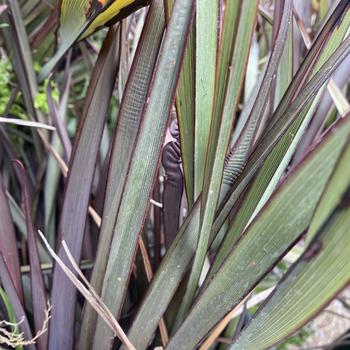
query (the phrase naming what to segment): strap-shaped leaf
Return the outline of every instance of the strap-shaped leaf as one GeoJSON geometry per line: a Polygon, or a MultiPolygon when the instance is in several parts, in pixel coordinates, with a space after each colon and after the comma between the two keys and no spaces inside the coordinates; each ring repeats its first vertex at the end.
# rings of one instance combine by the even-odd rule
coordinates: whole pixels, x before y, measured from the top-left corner
{"type": "Polygon", "coordinates": [[[198,236],[198,230],[200,213],[199,206],[199,200],[197,200],[194,205],[192,210],[178,232],[175,240],[168,251],[157,271],[146,294],[142,304],[136,316],[128,333],[129,338],[138,350],[146,349],[153,336],[159,321],[166,309],[175,293],[177,287],[181,281],[192,258],[195,252],[198,236]],[[142,337],[139,336],[142,330],[142,337]]]}
{"type": "Polygon", "coordinates": [[[13,284],[17,294],[20,301],[23,302],[23,292],[22,288],[20,270],[20,266],[17,248],[16,243],[16,235],[10,210],[5,188],[4,188],[1,176],[0,177],[0,244],[0,255],[2,256],[7,268],[13,284]]]}
{"type": "MultiPolygon", "coordinates": [[[[261,196],[280,163],[289,146],[296,140],[297,132],[305,119],[312,117],[312,107],[317,107],[317,97],[313,102],[314,105],[308,104],[295,122],[290,126],[289,131],[285,134],[266,161],[262,167],[248,194],[245,198],[234,220],[235,222],[232,228],[232,234],[228,234],[218,254],[222,256],[227,253],[237,237],[239,236],[247,222],[261,196]]],[[[330,19],[324,26],[318,40],[325,37],[324,50],[319,52],[315,66],[309,67],[310,75],[313,76],[329,58],[329,57],[341,43],[344,38],[350,23],[350,11],[347,4],[346,13],[342,15],[339,10],[344,10],[344,4],[341,4],[332,14],[330,19]],[[329,32],[333,25],[341,20],[341,22],[331,33],[329,32]]],[[[310,50],[309,55],[315,56],[314,51],[318,51],[319,44],[314,43],[313,47],[310,50]]],[[[294,89],[295,81],[293,82],[287,91],[294,89]]],[[[286,104],[285,100],[288,96],[288,94],[282,99],[282,105],[286,104]]],[[[301,69],[296,75],[300,75],[306,69],[301,69]]],[[[218,267],[220,263],[217,259],[215,263],[218,267]]],[[[318,99],[322,96],[318,93],[318,99]]]]}
{"type": "MultiPolygon", "coordinates": [[[[59,239],[58,254],[67,263],[67,258],[60,243],[63,238],[66,242],[76,261],[80,261],[86,218],[90,197],[90,191],[95,168],[95,164],[105,122],[106,115],[115,82],[118,65],[118,43],[116,33],[116,28],[112,27],[107,36],[98,57],[90,82],[89,88],[86,96],[81,125],[74,147],[68,176],[58,234],[59,239]]],[[[74,323],[75,313],[58,307],[53,307],[49,332],[49,349],[70,349],[73,343],[74,323]]],[[[54,270],[51,299],[53,305],[64,305],[69,309],[74,310],[76,299],[76,290],[60,267],[56,266],[54,270]]]]}
{"type": "MultiPolygon", "coordinates": [[[[142,345],[140,349],[145,348],[150,341],[159,321],[170,302],[182,278],[183,277],[195,251],[198,234],[199,218],[199,200],[194,205],[187,220],[180,229],[177,238],[163,261],[154,277],[143,302],[136,316],[129,334],[130,339],[137,346],[138,340],[142,345]],[[139,335],[142,330],[143,338],[141,341],[139,335]],[[164,272],[171,271],[171,277],[164,272]]],[[[297,119],[300,114],[300,109],[307,104],[311,96],[315,96],[318,88],[327,80],[338,65],[350,51],[349,40],[336,51],[336,52],[327,63],[307,86],[308,90],[299,97],[296,102],[292,104],[288,112],[275,128],[275,132],[269,134],[264,141],[265,145],[261,148],[256,148],[248,162],[248,167],[237,181],[231,191],[229,197],[218,210],[216,219],[213,226],[212,234],[213,238],[222,225],[230,211],[242,192],[264,162],[278,140],[285,134],[288,127],[297,119]],[[275,134],[277,129],[279,129],[280,134],[275,134]]]]}
{"type": "MultiPolygon", "coordinates": [[[[265,190],[271,185],[271,180],[274,176],[277,182],[280,176],[276,177],[278,168],[281,164],[283,158],[291,144],[301,137],[300,131],[302,126],[306,127],[305,122],[312,117],[313,111],[322,95],[319,91],[313,102],[306,105],[298,118],[289,128],[289,130],[278,143],[270,155],[264,163],[253,184],[240,206],[239,210],[235,216],[234,221],[222,244],[209,274],[213,274],[217,270],[248,222],[252,214],[257,210],[256,206],[263,195],[268,195],[265,190]]],[[[341,20],[340,25],[334,29],[332,33],[329,33],[329,24],[325,25],[321,37],[329,37],[324,46],[324,50],[320,52],[316,63],[313,67],[309,68],[311,77],[317,73],[330,56],[341,43],[345,36],[350,24],[350,12],[349,7],[341,18],[339,11],[334,11],[329,21],[333,23],[341,20]]],[[[310,50],[309,55],[317,48],[317,45],[310,50]]],[[[290,86],[289,90],[293,90],[294,83],[290,86]]],[[[285,96],[282,101],[284,105],[285,96]]]]}
{"type": "Polygon", "coordinates": [[[347,57],[350,52],[350,37],[347,37],[339,47],[334,52],[327,61],[307,84],[305,84],[303,89],[298,95],[285,113],[271,125],[271,127],[263,134],[254,147],[254,150],[249,158],[245,167],[242,173],[234,183],[225,200],[219,209],[219,213],[212,229],[217,232],[220,228],[229,214],[233,206],[261,167],[268,156],[279,141],[303,109],[316,95],[318,91],[322,86],[331,76],[342,61],[347,57]]]}
{"type": "MultiPolygon", "coordinates": [[[[141,120],[143,108],[147,98],[147,93],[150,85],[162,38],[164,29],[164,21],[162,0],[154,0],[147,15],[142,34],[129,75],[118,115],[118,121],[111,156],[103,216],[98,249],[91,280],[91,284],[99,294],[102,288],[103,278],[106,268],[111,244],[116,217],[120,203],[137,134],[141,120]]],[[[79,342],[79,348],[85,350],[92,346],[92,341],[97,320],[97,316],[94,310],[90,305],[86,305],[84,312],[82,327],[79,342]]]]}
{"type": "Polygon", "coordinates": [[[205,168],[203,182],[203,190],[201,198],[201,218],[199,239],[195,257],[185,295],[178,314],[178,319],[181,319],[188,311],[197,288],[199,279],[207,251],[210,238],[210,234],[215,215],[215,211],[219,197],[221,183],[226,151],[229,143],[231,131],[235,118],[235,114],[239,99],[247,63],[251,39],[255,26],[257,4],[257,0],[251,0],[246,2],[242,5],[235,46],[231,64],[233,68],[229,75],[227,87],[227,93],[222,115],[215,115],[211,116],[211,127],[205,163],[205,168]]]}
{"type": "Polygon", "coordinates": [[[325,209],[325,199],[331,196],[332,202],[328,208],[334,208],[334,198],[338,203],[330,216],[320,228],[305,252],[291,268],[277,286],[275,290],[257,312],[255,316],[243,331],[236,342],[229,350],[253,350],[266,349],[294,332],[308,321],[317,313],[343,288],[347,285],[350,279],[350,262],[349,258],[350,244],[350,191],[345,192],[349,185],[350,158],[350,148],[348,143],[347,149],[343,154],[329,183],[320,205],[316,217],[325,209]],[[337,194],[332,196],[333,191],[337,194]]]}
{"type": "Polygon", "coordinates": [[[196,199],[202,190],[204,171],[206,158],[206,154],[209,142],[209,137],[211,125],[212,112],[214,103],[216,72],[216,64],[218,41],[218,27],[219,1],[205,0],[196,2],[196,58],[195,81],[195,132],[194,155],[194,199],[196,199]]]}
{"type": "Polygon", "coordinates": [[[284,1],[283,13],[279,30],[277,36],[275,44],[273,47],[265,73],[256,99],[249,116],[240,136],[231,151],[227,161],[225,175],[227,181],[233,183],[242,171],[243,168],[251,151],[256,135],[265,111],[270,93],[270,89],[275,77],[279,62],[282,55],[288,32],[292,11],[292,3],[289,1],[284,1]]]}
{"type": "Polygon", "coordinates": [[[199,297],[186,319],[169,343],[167,349],[193,349],[221,319],[238,304],[271,269],[289,248],[300,236],[308,226],[317,203],[341,152],[348,139],[350,132],[350,118],[348,117],[336,125],[323,141],[308,156],[299,167],[295,169],[274,194],[258,216],[247,229],[244,235],[238,243],[234,250],[227,258],[222,266],[199,297]]]}
{"type": "MultiPolygon", "coordinates": [[[[305,122],[313,116],[313,110],[317,105],[318,99],[322,96],[319,91],[314,101],[306,106],[298,118],[289,128],[289,132],[286,133],[266,160],[240,206],[239,210],[235,216],[233,224],[221,246],[214,263],[209,274],[215,273],[215,272],[241,233],[256,209],[257,204],[263,195],[272,178],[276,176],[278,167],[279,167],[284,156],[292,143],[294,143],[300,135],[301,126],[306,127],[305,122]]],[[[329,34],[329,27],[328,23],[324,26],[321,37],[329,37],[324,47],[324,51],[321,51],[315,66],[311,68],[310,74],[313,75],[320,70],[321,66],[326,62],[329,57],[342,42],[350,25],[350,12],[349,6],[343,16],[336,10],[328,21],[332,23],[339,21],[341,18],[341,23],[329,34]]],[[[309,55],[319,46],[317,45],[310,50],[309,55]]],[[[281,104],[285,104],[284,97],[281,104]]],[[[292,90],[294,82],[289,89],[292,90]]],[[[342,4],[342,10],[344,5],[342,4]]]]}
{"type": "MultiPolygon", "coordinates": [[[[189,209],[194,204],[194,160],[193,156],[194,152],[194,138],[195,116],[195,48],[195,32],[193,24],[188,39],[187,46],[185,52],[177,89],[175,102],[179,129],[180,134],[181,156],[186,193],[189,209]]],[[[167,0],[165,3],[166,17],[169,19],[175,0],[167,0]]]]}
{"type": "Polygon", "coordinates": [[[348,12],[350,4],[345,1],[338,1],[333,10],[319,32],[313,43],[311,48],[302,63],[281,101],[273,115],[268,130],[272,126],[277,119],[281,118],[288,109],[291,102],[302,91],[301,89],[307,80],[311,78],[316,72],[315,65],[319,65],[318,68],[323,64],[317,58],[321,54],[327,57],[335,50],[333,49],[339,45],[335,40],[333,43],[328,40],[330,36],[334,36],[339,30],[342,31],[339,27],[339,22],[341,22],[347,12],[348,12]],[[329,43],[327,48],[324,47],[327,42],[329,43]]]}
{"type": "MultiPolygon", "coordinates": [[[[149,94],[148,101],[143,112],[143,118],[128,171],[128,175],[123,192],[115,225],[113,230],[114,234],[111,244],[107,266],[103,281],[102,296],[106,304],[114,314],[119,315],[121,310],[131,270],[132,263],[137,246],[137,240],[143,226],[154,179],[157,171],[164,133],[175,94],[177,79],[180,69],[194,9],[194,0],[176,0],[163,44],[160,51],[158,64],[154,73],[153,82],[149,94]]],[[[110,346],[112,334],[100,317],[97,322],[94,349],[104,349],[110,346]]]]}
{"type": "Polygon", "coordinates": [[[316,210],[312,221],[309,228],[307,235],[307,241],[310,241],[317,233],[320,230],[327,220],[332,211],[336,208],[349,184],[349,177],[347,176],[350,172],[350,146],[348,146],[347,149],[342,156],[337,167],[332,175],[328,185],[324,192],[316,210]]]}

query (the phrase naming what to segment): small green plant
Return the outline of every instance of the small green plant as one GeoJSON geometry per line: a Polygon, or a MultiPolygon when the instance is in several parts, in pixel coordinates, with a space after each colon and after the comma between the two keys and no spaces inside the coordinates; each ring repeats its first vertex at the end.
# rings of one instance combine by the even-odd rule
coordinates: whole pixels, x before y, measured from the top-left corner
{"type": "Polygon", "coordinates": [[[0,99],[0,114],[3,115],[7,109],[7,113],[19,118],[25,119],[25,110],[22,106],[20,102],[20,98],[16,95],[14,101],[10,106],[9,103],[12,89],[11,88],[11,83],[13,86],[14,78],[12,67],[9,59],[4,57],[0,59],[0,88],[1,92],[0,99]]]}
{"type": "MultiPolygon", "coordinates": [[[[43,113],[47,114],[49,113],[49,109],[47,99],[46,93],[47,91],[48,80],[46,79],[43,84],[39,85],[39,90],[34,99],[34,106],[36,109],[40,109],[43,113]]],[[[54,82],[52,92],[52,99],[57,103],[59,99],[59,94],[58,89],[56,84],[54,82]]]]}

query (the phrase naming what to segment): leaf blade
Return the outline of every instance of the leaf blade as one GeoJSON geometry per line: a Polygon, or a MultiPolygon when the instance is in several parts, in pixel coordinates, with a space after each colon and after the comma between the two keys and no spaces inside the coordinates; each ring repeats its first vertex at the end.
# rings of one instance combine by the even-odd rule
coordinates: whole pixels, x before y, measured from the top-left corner
{"type": "Polygon", "coordinates": [[[243,349],[266,349],[295,331],[308,321],[312,317],[342,289],[347,285],[350,279],[350,268],[348,253],[350,247],[349,232],[350,227],[349,212],[349,193],[345,193],[349,185],[349,179],[344,175],[349,169],[349,161],[350,147],[347,146],[327,187],[342,192],[342,196],[337,196],[338,204],[333,208],[333,212],[323,226],[319,226],[320,230],[315,236],[302,256],[291,268],[279,283],[274,291],[240,335],[236,342],[230,349],[234,350],[243,349]],[[340,188],[335,180],[342,179],[340,188]]]}
{"type": "MultiPolygon", "coordinates": [[[[139,132],[133,155],[128,172],[128,175],[114,228],[114,235],[111,246],[109,260],[107,266],[102,289],[102,297],[112,312],[119,315],[128,283],[132,262],[137,245],[137,238],[141,231],[147,210],[153,182],[156,174],[165,128],[175,93],[176,85],[192,17],[194,5],[194,0],[178,0],[175,4],[173,12],[160,54],[158,64],[154,75],[152,88],[149,94],[149,99],[145,109],[143,122],[139,132]]],[[[110,330],[98,319],[96,330],[94,348],[98,349],[110,346],[110,330]]]]}
{"type": "Polygon", "coordinates": [[[350,119],[348,116],[339,126],[337,135],[333,132],[328,133],[328,137],[313,150],[304,161],[286,180],[279,188],[258,216],[248,228],[233,252],[229,255],[220,269],[197,300],[189,315],[169,343],[167,349],[188,349],[196,346],[225,314],[232,310],[252,289],[299,237],[307,227],[311,219],[314,209],[340,154],[350,134],[350,119]],[[236,283],[236,281],[244,281],[244,283],[236,283]],[[299,210],[300,204],[304,210],[299,210]]]}
{"type": "Polygon", "coordinates": [[[2,178],[0,176],[0,223],[1,221],[0,230],[0,255],[2,256],[7,267],[13,284],[16,290],[19,299],[23,302],[23,292],[21,282],[20,266],[16,242],[16,237],[11,215],[9,207],[5,190],[2,182],[2,178]]]}
{"type": "Polygon", "coordinates": [[[197,288],[209,243],[212,224],[214,219],[216,206],[218,202],[226,151],[229,143],[230,133],[232,128],[244,77],[251,39],[254,28],[257,8],[257,2],[254,0],[247,1],[242,5],[241,14],[242,22],[239,22],[236,40],[236,44],[231,63],[232,69],[228,79],[227,92],[222,116],[213,114],[211,124],[205,166],[203,181],[203,190],[201,198],[201,218],[198,244],[195,256],[185,294],[177,316],[178,320],[182,318],[188,311],[197,288]]]}
{"type": "MultiPolygon", "coordinates": [[[[80,132],[74,148],[72,156],[59,228],[59,243],[62,239],[66,241],[75,259],[80,262],[80,257],[91,187],[98,151],[106,114],[116,77],[118,57],[117,53],[116,28],[111,28],[102,48],[87,93],[80,132]]],[[[71,348],[73,343],[74,319],[74,313],[68,313],[54,306],[64,304],[70,309],[74,309],[76,297],[76,291],[62,270],[55,266],[51,296],[53,307],[49,337],[49,349],[56,349],[71,348]]],[[[66,260],[61,244],[59,244],[59,256],[66,260]]]]}
{"type": "Polygon", "coordinates": [[[196,57],[195,80],[195,130],[194,153],[194,198],[197,198],[202,189],[206,151],[208,146],[211,120],[214,102],[215,82],[217,50],[218,26],[217,27],[218,19],[219,2],[208,0],[198,1],[196,8],[196,57]]]}
{"type": "MultiPolygon", "coordinates": [[[[100,232],[101,236],[91,280],[91,283],[99,294],[102,288],[103,278],[107,263],[117,213],[126,179],[135,141],[141,120],[142,112],[146,102],[147,94],[153,73],[161,40],[163,35],[164,23],[162,1],[156,0],[151,7],[143,29],[142,38],[138,46],[120,107],[117,128],[113,146],[109,170],[109,176],[107,185],[106,196],[104,203],[104,213],[102,217],[102,224],[100,232]]],[[[92,346],[93,334],[95,329],[97,317],[92,308],[87,305],[84,310],[84,314],[81,333],[79,341],[79,348],[85,350],[92,346]]]]}

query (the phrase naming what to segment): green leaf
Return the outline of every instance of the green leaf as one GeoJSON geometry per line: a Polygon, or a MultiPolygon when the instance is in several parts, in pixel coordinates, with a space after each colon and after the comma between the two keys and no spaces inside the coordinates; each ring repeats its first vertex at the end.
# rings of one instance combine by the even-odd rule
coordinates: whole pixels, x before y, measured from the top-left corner
{"type": "Polygon", "coordinates": [[[230,136],[234,121],[247,63],[251,39],[255,27],[257,4],[257,0],[246,1],[242,6],[235,47],[231,63],[232,68],[229,77],[227,87],[227,91],[222,115],[213,115],[211,125],[208,148],[206,158],[203,182],[203,192],[201,198],[201,217],[199,239],[194,261],[184,297],[178,313],[178,321],[187,313],[197,288],[200,276],[207,251],[209,242],[211,229],[214,219],[215,211],[219,196],[226,151],[230,140],[230,136]]]}
{"type": "Polygon", "coordinates": [[[213,116],[212,118],[220,118],[223,110],[226,94],[227,96],[227,84],[231,70],[234,67],[231,65],[233,50],[235,46],[236,42],[237,33],[239,25],[241,9],[241,2],[237,1],[229,1],[226,5],[223,17],[219,45],[219,52],[216,82],[213,116]]]}
{"type": "Polygon", "coordinates": [[[350,118],[348,117],[332,129],[323,140],[288,177],[281,185],[262,210],[259,215],[246,230],[243,236],[206,288],[200,295],[184,322],[169,343],[167,349],[182,349],[195,348],[218,322],[241,301],[270,270],[300,236],[309,224],[314,210],[330,175],[343,148],[350,134],[350,118]]]}
{"type": "Polygon", "coordinates": [[[285,1],[284,4],[278,33],[269,60],[258,94],[247,121],[237,141],[230,152],[227,162],[225,172],[224,181],[232,184],[242,171],[243,168],[251,151],[254,141],[262,120],[269,99],[271,85],[274,80],[279,62],[281,58],[289,29],[292,11],[292,1],[285,1]]]}
{"type": "Polygon", "coordinates": [[[340,0],[316,37],[309,51],[293,79],[282,100],[273,115],[270,125],[272,126],[287,111],[290,104],[293,100],[301,91],[301,87],[315,75],[323,64],[326,61],[339,45],[339,37],[343,38],[342,33],[347,30],[345,25],[339,24],[345,22],[342,20],[348,21],[350,3],[346,2],[340,0]],[[324,61],[317,60],[320,55],[323,55],[324,61]],[[318,69],[314,69],[316,65],[318,69]],[[327,42],[327,48],[325,46],[327,42]]]}
{"type": "MultiPolygon", "coordinates": [[[[143,112],[142,128],[140,128],[131,161],[114,228],[114,234],[111,244],[107,266],[102,289],[102,298],[111,311],[116,315],[120,314],[129,278],[137,244],[138,237],[142,229],[149,204],[149,200],[154,179],[156,175],[165,130],[175,93],[177,80],[188,35],[194,7],[194,0],[177,0],[175,4],[166,34],[159,55],[159,60],[153,78],[153,83],[149,93],[148,102],[143,112]]],[[[110,347],[112,333],[100,317],[97,322],[94,346],[95,350],[110,347]]]]}
{"type": "Polygon", "coordinates": [[[342,197],[349,185],[349,176],[348,178],[350,163],[349,161],[350,157],[350,148],[349,145],[344,152],[323,194],[316,210],[312,221],[308,230],[306,238],[307,242],[310,242],[312,238],[313,238],[326,222],[329,216],[336,207],[341,200],[342,197]]]}
{"type": "MultiPolygon", "coordinates": [[[[98,249],[91,280],[91,283],[97,292],[101,293],[103,280],[108,260],[116,217],[122,196],[135,143],[142,115],[158,54],[164,30],[164,9],[162,0],[154,0],[150,8],[130,72],[119,111],[118,120],[110,161],[103,215],[98,249]]],[[[85,350],[91,347],[97,320],[97,316],[91,305],[86,305],[84,314],[79,342],[79,348],[85,350]]]]}
{"type": "MultiPolygon", "coordinates": [[[[224,241],[211,268],[209,275],[213,274],[221,264],[226,256],[254,213],[257,212],[257,206],[263,195],[268,198],[283,172],[282,160],[287,161],[289,156],[286,154],[292,152],[296,142],[301,137],[302,129],[306,127],[308,122],[313,115],[313,111],[317,106],[319,100],[322,95],[321,92],[317,92],[317,96],[312,103],[306,105],[301,113],[278,143],[263,165],[252,185],[240,206],[239,210],[235,216],[233,224],[224,241]],[[275,185],[271,182],[275,182],[275,185]],[[293,143],[293,148],[291,149],[293,143]]],[[[310,74],[312,77],[319,71],[321,67],[328,59],[341,43],[350,24],[350,10],[348,9],[340,24],[331,34],[327,35],[330,26],[328,22],[324,27],[321,38],[325,37],[327,39],[324,50],[319,53],[319,56],[315,65],[309,68],[310,74]]],[[[340,13],[335,10],[329,22],[333,23],[339,20],[340,13]]],[[[310,50],[309,55],[315,50],[317,50],[318,45],[314,45],[310,50]]],[[[294,83],[298,80],[293,80],[292,84],[288,91],[293,90],[294,83]]],[[[288,92],[283,99],[281,105],[285,104],[285,99],[289,96],[288,92]]],[[[273,118],[278,113],[278,109],[273,118]]]]}
{"type": "Polygon", "coordinates": [[[213,231],[217,232],[224,222],[232,208],[254,176],[261,167],[268,156],[278,142],[286,132],[290,126],[297,118],[303,109],[318,92],[321,87],[330,77],[334,71],[350,52],[350,37],[347,37],[339,47],[334,52],[327,61],[314,76],[303,88],[285,113],[275,120],[268,129],[257,142],[251,155],[248,160],[246,165],[242,173],[234,183],[227,196],[225,202],[219,209],[219,213],[213,227],[213,231]]]}
{"type": "Polygon", "coordinates": [[[152,339],[160,319],[166,310],[175,293],[177,288],[185,274],[188,266],[195,252],[198,236],[198,230],[200,214],[199,205],[199,200],[197,200],[187,218],[180,228],[178,233],[175,239],[156,272],[148,289],[141,306],[132,323],[128,336],[130,340],[138,350],[146,349],[149,343],[152,339]],[[142,337],[139,336],[142,330],[142,337]]]}
{"type": "Polygon", "coordinates": [[[322,88],[311,107],[307,106],[305,109],[293,123],[285,134],[275,147],[264,163],[256,178],[252,183],[251,187],[244,197],[229,229],[224,239],[208,274],[207,279],[209,279],[219,268],[227,255],[230,251],[249,222],[251,222],[274,191],[283,173],[288,165],[298,143],[310,121],[322,95],[322,88]]]}
{"type": "Polygon", "coordinates": [[[189,205],[190,208],[193,204],[194,200],[194,161],[193,157],[194,141],[194,94],[193,77],[192,79],[194,63],[191,55],[194,46],[193,41],[193,34],[190,34],[188,44],[187,53],[185,54],[182,72],[179,81],[178,90],[176,100],[176,106],[180,135],[180,139],[182,159],[183,168],[186,192],[189,205]]]}
{"type": "Polygon", "coordinates": [[[208,147],[214,101],[217,51],[218,25],[218,18],[219,2],[210,0],[203,0],[196,3],[196,57],[195,80],[195,132],[194,155],[194,197],[196,200],[202,189],[206,153],[208,147]]]}
{"type": "Polygon", "coordinates": [[[194,93],[195,89],[194,84],[194,38],[193,29],[191,30],[188,41],[178,85],[176,99],[176,106],[178,121],[180,136],[180,140],[184,178],[187,197],[189,208],[194,204],[194,160],[193,156],[194,152],[194,132],[195,118],[194,93]]]}
{"type": "MultiPolygon", "coordinates": [[[[177,238],[166,255],[153,279],[141,306],[136,316],[132,327],[129,333],[130,338],[134,344],[141,343],[140,349],[145,348],[151,339],[159,321],[170,302],[178,286],[195,251],[198,234],[199,218],[199,200],[194,205],[190,213],[188,218],[180,229],[177,238]],[[143,340],[139,339],[139,335],[142,330],[143,340]]],[[[344,58],[349,50],[349,43],[345,43],[337,50],[335,55],[331,57],[331,61],[327,63],[308,85],[306,91],[297,98],[281,121],[275,127],[275,133],[269,133],[264,141],[264,146],[256,148],[248,162],[247,168],[238,179],[230,192],[230,196],[217,212],[217,217],[214,223],[212,231],[212,239],[216,235],[236,201],[268,156],[276,143],[286,132],[288,128],[299,116],[300,111],[317,92],[317,91],[332,73],[336,67],[344,58]]]]}
{"type": "MultiPolygon", "coordinates": [[[[320,231],[314,235],[313,239],[304,253],[300,258],[290,269],[276,287],[274,291],[259,310],[251,321],[244,329],[234,345],[229,349],[233,350],[266,349],[293,333],[307,322],[314,316],[350,282],[350,263],[348,258],[350,247],[350,238],[349,179],[348,175],[350,170],[349,161],[350,149],[349,144],[337,165],[336,169],[328,185],[325,193],[330,194],[333,189],[337,194],[337,204],[332,203],[327,209],[334,209],[323,225],[318,227],[320,231]]],[[[323,209],[325,201],[321,201],[323,209]]]]}
{"type": "Polygon", "coordinates": [[[276,79],[276,87],[274,99],[274,105],[277,106],[283,97],[284,94],[288,88],[293,78],[293,32],[291,29],[288,34],[287,41],[285,45],[283,53],[280,62],[276,79]]]}
{"type": "MultiPolygon", "coordinates": [[[[175,103],[180,136],[181,154],[181,158],[183,170],[183,174],[188,204],[188,207],[191,208],[194,202],[194,162],[195,108],[195,26],[192,24],[183,60],[183,63],[177,88],[175,103]]],[[[165,3],[166,21],[170,18],[175,0],[167,0],[165,3]]]]}

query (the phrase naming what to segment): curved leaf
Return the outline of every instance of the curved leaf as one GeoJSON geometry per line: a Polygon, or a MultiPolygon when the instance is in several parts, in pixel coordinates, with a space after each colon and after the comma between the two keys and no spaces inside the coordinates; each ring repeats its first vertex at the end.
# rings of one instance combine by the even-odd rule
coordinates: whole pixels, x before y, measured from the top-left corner
{"type": "Polygon", "coordinates": [[[42,80],[50,73],[68,50],[77,40],[85,37],[91,34],[98,29],[112,21],[114,22],[121,19],[130,13],[147,4],[149,0],[65,0],[61,0],[59,13],[60,17],[58,35],[59,33],[59,47],[55,54],[50,60],[42,69],[39,75],[39,79],[42,80]]]}

